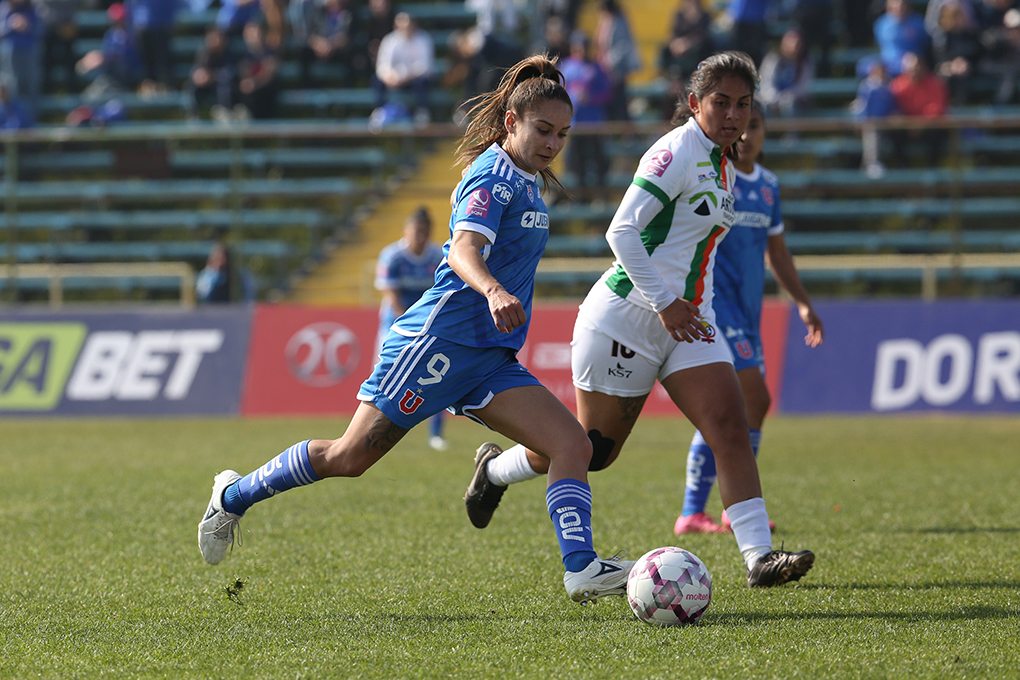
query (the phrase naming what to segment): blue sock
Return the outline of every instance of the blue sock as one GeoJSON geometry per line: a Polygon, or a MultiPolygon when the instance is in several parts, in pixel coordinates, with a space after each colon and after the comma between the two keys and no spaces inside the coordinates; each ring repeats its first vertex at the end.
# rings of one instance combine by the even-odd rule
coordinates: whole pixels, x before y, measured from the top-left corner
{"type": "Polygon", "coordinates": [[[573,479],[562,479],[548,486],[546,497],[549,513],[554,525],[566,569],[570,571],[581,571],[597,556],[594,550],[591,523],[591,492],[589,484],[573,479]]]}
{"type": "Polygon", "coordinates": [[[700,431],[696,431],[690,446],[687,462],[687,473],[682,516],[689,516],[700,512],[704,512],[711,489],[716,480],[716,465],[713,452],[704,439],[700,431]]]}
{"type": "Polygon", "coordinates": [[[429,419],[429,429],[430,437],[442,437],[443,423],[443,411],[440,411],[429,419]]]}
{"type": "Polygon", "coordinates": [[[762,434],[762,431],[759,429],[749,429],[750,441],[753,453],[756,459],[758,455],[762,434]]]}
{"type": "Polygon", "coordinates": [[[310,463],[308,455],[308,439],[292,446],[271,460],[264,466],[243,477],[225,490],[223,496],[223,506],[226,511],[241,516],[251,506],[276,494],[300,486],[307,485],[319,480],[310,463]]]}

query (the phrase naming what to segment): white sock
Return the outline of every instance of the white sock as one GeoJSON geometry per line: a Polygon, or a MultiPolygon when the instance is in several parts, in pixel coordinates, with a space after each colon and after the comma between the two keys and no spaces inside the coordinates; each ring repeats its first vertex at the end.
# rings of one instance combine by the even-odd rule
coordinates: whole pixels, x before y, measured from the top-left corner
{"type": "Polygon", "coordinates": [[[732,505],[726,508],[726,513],[731,523],[733,533],[748,569],[752,568],[759,558],[772,550],[771,534],[768,522],[768,517],[763,499],[759,497],[746,500],[732,505]]]}
{"type": "Polygon", "coordinates": [[[526,448],[518,443],[487,463],[486,471],[490,482],[499,486],[503,486],[532,479],[542,475],[533,470],[528,460],[526,448]]]}

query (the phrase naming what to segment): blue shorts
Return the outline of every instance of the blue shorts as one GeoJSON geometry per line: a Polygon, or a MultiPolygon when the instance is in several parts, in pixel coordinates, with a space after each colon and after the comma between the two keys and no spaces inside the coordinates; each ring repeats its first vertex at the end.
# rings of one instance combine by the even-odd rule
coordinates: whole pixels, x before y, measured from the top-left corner
{"type": "Polygon", "coordinates": [[[395,424],[407,430],[444,409],[458,415],[464,415],[484,425],[471,411],[486,407],[496,394],[511,388],[542,384],[517,361],[515,350],[503,347],[477,348],[458,344],[429,335],[408,338],[390,330],[383,344],[379,360],[370,376],[362,385],[358,394],[358,400],[372,402],[395,424]]]}
{"type": "Polygon", "coordinates": [[[719,324],[720,331],[729,344],[733,357],[735,370],[739,371],[750,368],[759,368],[764,374],[764,358],[762,346],[758,330],[737,326],[730,326],[719,324]]]}

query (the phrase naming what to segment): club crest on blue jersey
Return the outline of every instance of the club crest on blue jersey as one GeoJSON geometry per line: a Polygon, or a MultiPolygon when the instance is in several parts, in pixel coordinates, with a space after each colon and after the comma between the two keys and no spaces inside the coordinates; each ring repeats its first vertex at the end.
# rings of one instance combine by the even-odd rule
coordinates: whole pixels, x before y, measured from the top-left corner
{"type": "Polygon", "coordinates": [[[424,402],[424,398],[415,393],[411,389],[407,389],[398,404],[398,405],[402,413],[410,415],[415,412],[424,402]]]}

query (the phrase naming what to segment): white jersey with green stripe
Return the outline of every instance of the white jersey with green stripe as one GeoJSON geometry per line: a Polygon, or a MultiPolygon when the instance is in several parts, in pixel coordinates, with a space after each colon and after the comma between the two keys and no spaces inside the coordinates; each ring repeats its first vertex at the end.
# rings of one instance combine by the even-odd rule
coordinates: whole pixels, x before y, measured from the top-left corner
{"type": "Polygon", "coordinates": [[[733,167],[724,150],[710,140],[693,118],[684,125],[664,135],[646,151],[607,232],[607,238],[616,258],[613,267],[601,278],[613,292],[632,303],[658,313],[678,298],[691,302],[706,312],[711,312],[713,271],[717,246],[734,222],[733,167]]]}

